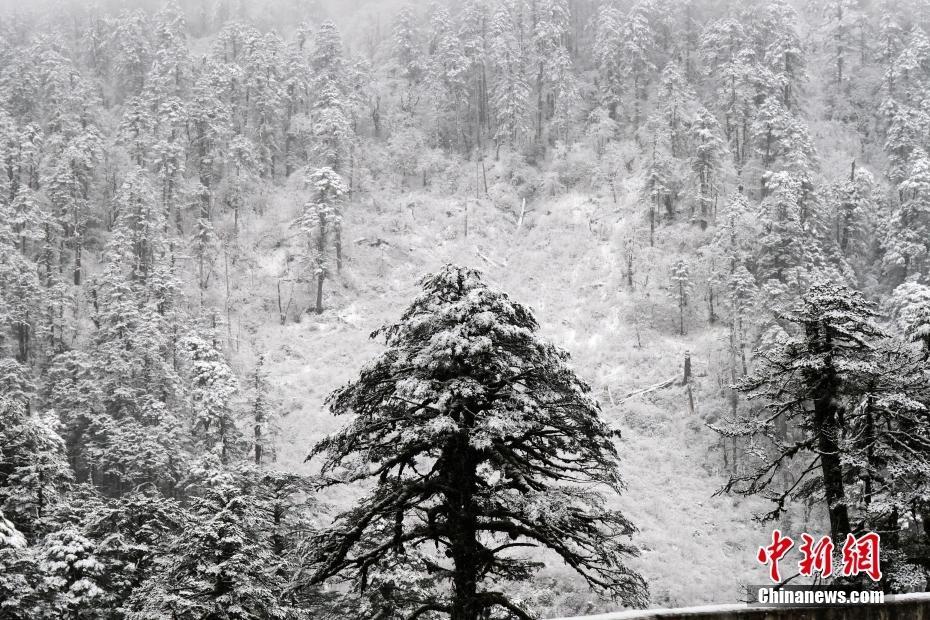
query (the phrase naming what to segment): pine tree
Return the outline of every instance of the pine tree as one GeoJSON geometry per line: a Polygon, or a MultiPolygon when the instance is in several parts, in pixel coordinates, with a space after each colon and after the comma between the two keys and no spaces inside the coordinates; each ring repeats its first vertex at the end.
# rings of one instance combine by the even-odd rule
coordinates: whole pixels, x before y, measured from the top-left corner
{"type": "Polygon", "coordinates": [[[834,79],[839,93],[848,93],[849,80],[851,71],[847,61],[857,44],[854,39],[854,30],[857,23],[863,17],[854,0],[830,0],[822,6],[823,15],[828,21],[825,34],[831,48],[830,54],[834,67],[834,79]]]}
{"type": "Polygon", "coordinates": [[[835,210],[836,223],[833,227],[837,233],[836,241],[843,255],[848,256],[862,255],[868,248],[867,231],[877,209],[875,198],[873,194],[875,182],[871,174],[865,169],[857,169],[854,161],[851,166],[850,178],[833,186],[830,191],[831,195],[829,199],[835,210]]]}
{"type": "Polygon", "coordinates": [[[101,586],[104,578],[104,567],[98,557],[95,543],[73,528],[64,528],[52,532],[44,539],[38,551],[39,563],[42,579],[37,589],[41,596],[47,600],[46,604],[51,616],[68,617],[95,616],[109,608],[110,602],[108,594],[101,586]]]}
{"type": "Polygon", "coordinates": [[[137,169],[128,175],[116,198],[119,214],[105,253],[105,268],[93,285],[95,331],[88,361],[69,354],[60,370],[70,378],[55,397],[61,402],[77,405],[60,411],[69,434],[81,445],[78,462],[89,463],[92,481],[116,493],[145,482],[167,490],[178,484],[183,465],[180,408],[182,385],[175,368],[178,334],[183,325],[178,306],[179,286],[170,257],[163,211],[157,203],[145,173],[137,169]]]}
{"type": "Polygon", "coordinates": [[[32,541],[50,529],[50,517],[55,507],[62,499],[72,478],[71,472],[65,459],[64,443],[58,432],[58,420],[54,413],[29,413],[26,406],[15,394],[23,390],[9,384],[9,378],[5,377],[4,395],[0,402],[0,498],[0,509],[16,528],[32,541]]]}
{"type": "Polygon", "coordinates": [[[762,230],[756,249],[756,276],[760,284],[774,300],[786,289],[799,292],[804,289],[808,280],[808,266],[815,261],[814,252],[816,248],[809,241],[802,222],[802,208],[803,194],[800,181],[788,173],[776,173],[771,179],[772,192],[760,204],[758,217],[762,230]]]}
{"type": "Polygon", "coordinates": [[[892,316],[896,321],[905,339],[920,343],[926,356],[930,356],[930,287],[913,280],[909,280],[895,288],[889,301],[892,312],[892,316]]]}
{"type": "Polygon", "coordinates": [[[922,94],[930,84],[930,41],[923,29],[919,25],[913,28],[896,61],[893,70],[897,75],[896,84],[897,88],[896,97],[904,102],[918,107],[922,98],[922,94]]]}
{"type": "Polygon", "coordinates": [[[884,148],[889,158],[889,179],[896,185],[901,183],[907,179],[911,162],[916,150],[924,143],[930,132],[930,115],[920,109],[904,104],[895,103],[887,113],[890,119],[885,138],[884,148]]]}
{"type": "Polygon", "coordinates": [[[646,99],[648,86],[657,68],[653,60],[655,41],[655,37],[650,20],[651,6],[649,2],[637,2],[630,10],[622,26],[622,34],[621,63],[623,74],[630,90],[629,97],[632,103],[632,119],[633,127],[638,127],[641,121],[642,104],[646,99]]]}
{"type": "Polygon", "coordinates": [[[347,104],[340,89],[332,83],[325,83],[320,91],[311,111],[313,145],[311,149],[314,160],[334,170],[342,170],[348,160],[353,134],[350,120],[347,111],[347,104]]]}
{"type": "Polygon", "coordinates": [[[491,101],[496,127],[494,135],[497,145],[506,144],[512,147],[528,132],[530,125],[528,113],[530,93],[530,87],[524,76],[523,61],[512,18],[503,2],[498,7],[493,16],[490,31],[491,48],[489,54],[494,73],[491,89],[491,101]]]}
{"type": "Polygon", "coordinates": [[[249,397],[251,402],[252,450],[254,464],[259,467],[268,462],[275,461],[274,444],[276,430],[274,413],[270,397],[270,388],[265,363],[265,355],[260,354],[249,380],[249,397]]]}
{"type": "Polygon", "coordinates": [[[645,603],[645,587],[641,578],[621,562],[634,549],[619,539],[635,530],[619,512],[605,508],[602,493],[577,485],[593,483],[617,490],[616,449],[587,386],[567,367],[567,354],[535,337],[536,323],[526,308],[484,284],[477,272],[449,265],[421,281],[423,290],[398,323],[382,328],[389,350],[363,370],[358,380],[333,393],[328,401],[335,414],[357,414],[346,428],[316,445],[310,455],[324,455],[323,472],[330,485],[372,479],[375,488],[315,539],[313,563],[317,583],[338,576],[364,584],[370,566],[406,566],[418,556],[431,568],[433,579],[450,584],[452,595],[418,598],[412,586],[396,593],[395,603],[411,610],[443,612],[456,620],[476,620],[496,608],[520,618],[533,617],[491,583],[531,578],[535,564],[500,553],[513,546],[549,547],[594,588],[619,597],[629,606],[645,603]],[[428,550],[434,544],[446,548],[445,558],[428,550]],[[421,469],[424,458],[434,465],[421,469]]]}
{"type": "Polygon", "coordinates": [[[394,59],[399,67],[401,77],[408,81],[408,87],[418,83],[423,74],[422,54],[415,14],[410,4],[401,8],[396,17],[393,30],[392,50],[394,59]]]}
{"type": "Polygon", "coordinates": [[[323,309],[323,283],[330,273],[328,256],[332,245],[335,249],[337,268],[341,262],[341,211],[342,203],[349,190],[341,176],[329,168],[324,167],[310,171],[305,180],[311,189],[311,195],[295,223],[304,237],[307,245],[307,256],[316,284],[316,294],[315,311],[320,314],[323,309]]]}
{"type": "Polygon", "coordinates": [[[771,0],[762,10],[757,27],[759,31],[757,36],[765,42],[763,61],[773,78],[781,104],[789,111],[793,112],[798,106],[798,97],[806,78],[806,61],[800,38],[796,30],[797,14],[793,8],[783,0],[771,0]]]}
{"type": "Polygon", "coordinates": [[[557,89],[563,66],[571,62],[565,47],[565,43],[571,18],[567,0],[532,0],[529,5],[530,13],[530,54],[529,63],[535,75],[535,140],[541,142],[544,122],[550,115],[544,107],[544,100],[551,100],[550,110],[554,111],[554,105],[558,94],[557,89]]]}
{"type": "Polygon", "coordinates": [[[679,158],[685,155],[690,127],[696,118],[697,108],[696,95],[693,88],[687,81],[674,63],[670,62],[664,68],[660,77],[659,100],[658,104],[665,118],[669,140],[670,154],[674,157],[679,158]]]}
{"type": "Polygon", "coordinates": [[[467,81],[469,64],[458,33],[454,30],[449,13],[439,5],[433,7],[430,26],[430,53],[427,77],[428,86],[435,104],[435,112],[439,115],[437,131],[440,144],[452,146],[458,144],[467,131],[462,125],[464,110],[467,104],[467,81]]]}
{"type": "Polygon", "coordinates": [[[749,48],[749,37],[743,24],[731,17],[712,22],[707,26],[701,40],[701,53],[717,102],[717,107],[724,120],[723,129],[737,168],[741,168],[749,155],[750,125],[756,106],[757,55],[749,48]]]}
{"type": "Polygon", "coordinates": [[[132,492],[115,499],[92,498],[97,501],[80,502],[80,523],[82,534],[94,544],[96,558],[103,568],[95,582],[107,595],[108,606],[121,616],[126,612],[134,593],[152,574],[159,558],[172,552],[172,542],[188,516],[178,501],[147,489],[132,492]]]}
{"type": "Polygon", "coordinates": [[[37,265],[20,251],[20,247],[26,243],[32,223],[27,219],[19,219],[13,210],[0,203],[0,324],[3,330],[0,334],[0,347],[11,352],[19,362],[24,363],[31,361],[40,313],[40,305],[44,296],[37,265]],[[6,344],[12,339],[12,346],[6,344]]]}
{"type": "Polygon", "coordinates": [[[697,200],[700,217],[699,222],[702,229],[706,228],[709,218],[712,214],[722,180],[723,164],[725,153],[725,147],[720,137],[719,126],[715,118],[703,107],[698,110],[696,117],[689,127],[692,154],[690,161],[690,168],[697,178],[697,200]]]}
{"type": "Polygon", "coordinates": [[[916,273],[927,274],[930,267],[930,216],[930,159],[922,149],[916,148],[912,155],[910,168],[907,176],[899,186],[901,202],[893,214],[889,223],[884,244],[886,251],[884,261],[886,265],[901,268],[905,277],[916,273]]]}
{"type": "MultiPolygon", "coordinates": [[[[0,509],[0,613],[11,620],[27,620],[37,610],[38,596],[34,590],[39,579],[38,568],[27,544],[26,538],[3,514],[0,509]]],[[[0,404],[0,410],[4,405],[0,404]]]]}
{"type": "Polygon", "coordinates": [[[239,451],[241,436],[234,413],[232,400],[238,391],[238,381],[216,344],[197,335],[191,335],[181,339],[180,348],[189,359],[190,395],[194,432],[207,451],[216,452],[222,464],[228,463],[239,451]]]}
{"type": "Polygon", "coordinates": [[[137,620],[159,617],[191,619],[219,617],[241,620],[252,618],[301,618],[292,606],[282,600],[284,582],[275,572],[277,565],[271,543],[269,520],[251,496],[236,485],[227,483],[204,491],[203,495],[193,500],[189,513],[178,533],[170,542],[170,552],[160,555],[150,576],[134,593],[127,618],[137,620]]]}
{"type": "Polygon", "coordinates": [[[210,74],[206,71],[199,79],[195,86],[192,98],[188,105],[188,134],[190,138],[192,169],[196,171],[199,184],[195,189],[198,200],[197,218],[204,220],[211,221],[215,187],[219,179],[219,168],[217,164],[222,161],[223,147],[228,137],[230,120],[230,108],[216,97],[216,89],[210,74]]]}
{"type": "Polygon", "coordinates": [[[678,309],[679,335],[685,336],[685,312],[688,307],[692,292],[693,284],[691,281],[689,268],[685,260],[679,259],[672,265],[670,276],[670,284],[669,289],[670,295],[675,302],[678,309]]]}
{"type": "Polygon", "coordinates": [[[805,192],[809,193],[811,184],[810,177],[815,167],[816,155],[809,135],[805,126],[778,101],[770,97],[760,107],[751,125],[751,138],[763,169],[761,180],[761,193],[764,198],[770,190],[770,177],[773,172],[788,172],[801,181],[805,192]]]}
{"type": "MultiPolygon", "coordinates": [[[[244,80],[248,98],[249,133],[256,148],[256,154],[259,165],[258,170],[262,177],[274,178],[277,173],[277,155],[281,138],[280,133],[285,107],[286,94],[284,88],[282,70],[282,61],[285,45],[283,40],[275,34],[269,32],[257,40],[255,45],[249,46],[249,52],[242,61],[245,72],[244,80]]],[[[327,75],[325,79],[334,79],[327,75]]]]}
{"type": "Polygon", "coordinates": [[[623,77],[621,70],[621,57],[623,42],[622,26],[624,18],[621,12],[611,3],[603,3],[599,8],[597,15],[593,54],[598,70],[598,85],[600,103],[606,108],[611,119],[618,120],[618,109],[621,105],[624,88],[623,77]]]}
{"type": "Polygon", "coordinates": [[[761,458],[761,463],[749,472],[731,477],[725,489],[747,495],[758,494],[771,500],[775,508],[766,516],[773,518],[781,514],[790,500],[811,495],[822,499],[829,514],[832,538],[840,544],[851,530],[850,508],[854,503],[847,484],[846,464],[854,451],[843,440],[849,433],[844,413],[853,409],[863,392],[862,386],[881,373],[874,345],[883,335],[875,323],[876,311],[860,294],[840,285],[822,282],[814,284],[793,308],[779,316],[795,328],[796,333],[765,351],[760,351],[760,366],[736,385],[741,392],[762,400],[762,410],[716,428],[725,435],[749,437],[753,442],[749,448],[761,458]],[[776,489],[777,474],[796,460],[801,462],[801,469],[787,488],[776,489]],[[786,435],[780,425],[789,425],[798,432],[786,435]],[[809,479],[816,472],[820,473],[822,482],[809,479]]]}
{"type": "Polygon", "coordinates": [[[490,101],[487,76],[490,69],[490,49],[492,41],[489,34],[492,17],[489,4],[486,0],[467,0],[462,10],[458,35],[462,42],[463,51],[468,61],[469,74],[468,78],[470,123],[474,128],[475,147],[482,148],[482,129],[489,126],[490,101]]]}
{"type": "Polygon", "coordinates": [[[152,43],[150,37],[153,30],[145,13],[139,9],[132,11],[124,11],[114,22],[112,27],[113,67],[118,78],[120,86],[120,92],[129,97],[140,94],[144,86],[152,59],[152,43]]]}
{"type": "Polygon", "coordinates": [[[652,117],[645,127],[652,132],[651,141],[651,151],[645,170],[645,176],[642,191],[642,200],[649,205],[649,215],[651,234],[651,245],[656,220],[663,208],[666,220],[670,222],[676,219],[677,212],[675,202],[679,190],[678,177],[675,173],[675,160],[670,157],[668,148],[669,140],[665,125],[660,119],[652,117]]]}
{"type": "Polygon", "coordinates": [[[149,84],[148,88],[157,92],[163,96],[176,96],[182,94],[189,85],[191,60],[188,51],[188,44],[186,34],[187,26],[183,12],[177,2],[170,2],[154,15],[153,59],[151,81],[155,84],[149,84]]]}
{"type": "Polygon", "coordinates": [[[735,384],[737,375],[736,368],[737,357],[741,363],[741,370],[740,377],[748,373],[748,367],[745,346],[749,339],[747,335],[747,324],[751,324],[751,312],[756,300],[758,293],[755,279],[745,266],[739,264],[729,275],[726,282],[731,317],[730,326],[731,375],[735,384]]]}
{"type": "Polygon", "coordinates": [[[151,155],[159,193],[166,223],[173,220],[178,233],[183,235],[183,221],[182,216],[184,197],[184,175],[186,171],[186,153],[183,137],[185,132],[186,114],[182,100],[172,96],[159,105],[157,117],[158,122],[154,132],[154,143],[151,148],[151,155]]]}

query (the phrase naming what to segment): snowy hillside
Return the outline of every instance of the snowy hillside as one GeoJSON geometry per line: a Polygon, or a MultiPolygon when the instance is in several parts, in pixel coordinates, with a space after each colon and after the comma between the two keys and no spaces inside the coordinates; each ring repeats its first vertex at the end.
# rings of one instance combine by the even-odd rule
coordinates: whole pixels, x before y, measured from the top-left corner
{"type": "Polygon", "coordinates": [[[930,585],[930,101],[930,4],[925,0],[538,0],[394,1],[104,0],[94,4],[42,0],[25,4],[0,1],[0,618],[506,620],[740,602],[744,584],[763,583],[778,562],[773,529],[793,539],[776,580],[832,580],[898,594],[930,585]],[[838,576],[853,554],[864,555],[881,535],[881,555],[838,576]],[[821,563],[797,563],[817,540],[821,563]]]}

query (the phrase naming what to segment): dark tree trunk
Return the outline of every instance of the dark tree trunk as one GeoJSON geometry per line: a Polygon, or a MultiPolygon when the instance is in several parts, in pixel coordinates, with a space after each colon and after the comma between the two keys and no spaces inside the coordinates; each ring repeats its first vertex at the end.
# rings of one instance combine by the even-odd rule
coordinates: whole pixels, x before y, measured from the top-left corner
{"type": "MultiPolygon", "coordinates": [[[[445,497],[450,545],[449,553],[453,562],[453,596],[450,612],[450,620],[480,620],[482,609],[477,593],[479,574],[479,551],[477,511],[474,501],[476,490],[476,472],[477,460],[474,448],[469,445],[467,434],[462,434],[451,440],[445,451],[447,474],[449,482],[445,497]]],[[[472,417],[466,412],[462,412],[465,418],[472,417]]],[[[467,419],[465,425],[469,426],[467,419]]]]}
{"type": "Polygon", "coordinates": [[[343,261],[341,232],[341,225],[337,222],[334,232],[334,245],[336,260],[337,273],[341,273],[343,261]]]}
{"type": "Polygon", "coordinates": [[[317,281],[315,313],[322,313],[323,307],[322,303],[323,301],[323,293],[324,273],[319,273],[317,281]]]}
{"type": "Polygon", "coordinates": [[[814,428],[818,438],[817,448],[820,454],[822,474],[830,521],[832,538],[841,545],[850,529],[838,443],[839,429],[836,406],[834,402],[834,391],[835,377],[831,371],[823,380],[814,398],[814,428]]]}
{"type": "Polygon", "coordinates": [[[28,323],[18,322],[15,326],[15,331],[17,336],[18,348],[18,352],[16,358],[19,363],[24,364],[28,362],[29,356],[29,336],[30,328],[28,323]]]}
{"type": "Polygon", "coordinates": [[[650,247],[654,247],[655,218],[655,212],[656,210],[654,206],[650,208],[650,247]]]}

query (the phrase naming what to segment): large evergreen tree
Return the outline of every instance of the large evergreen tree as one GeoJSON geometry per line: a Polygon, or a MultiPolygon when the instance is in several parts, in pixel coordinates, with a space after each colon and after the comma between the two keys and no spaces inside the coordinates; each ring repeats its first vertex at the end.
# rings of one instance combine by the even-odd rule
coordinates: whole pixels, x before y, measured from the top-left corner
{"type": "Polygon", "coordinates": [[[409,591],[397,595],[415,616],[428,611],[442,612],[454,620],[477,620],[498,607],[519,618],[532,618],[498,583],[530,578],[539,564],[517,552],[528,547],[550,548],[593,587],[635,607],[646,603],[646,589],[642,578],[622,563],[635,549],[624,540],[635,528],[619,511],[608,508],[605,496],[590,485],[617,492],[621,488],[614,434],[601,419],[589,387],[570,370],[567,353],[535,336],[537,323],[527,308],[485,284],[477,272],[449,264],[421,281],[422,291],[398,322],[375,332],[385,336],[388,349],[362,371],[358,379],[333,393],[329,400],[333,413],[356,415],[346,428],[315,445],[310,457],[323,454],[323,478],[329,485],[371,480],[374,489],[316,539],[314,579],[320,582],[337,577],[365,583],[370,572],[382,566],[403,564],[418,556],[437,581],[450,587],[419,598],[409,591]]]}
{"type": "MultiPolygon", "coordinates": [[[[889,516],[889,510],[913,503],[917,488],[925,489],[928,466],[924,400],[926,387],[913,354],[889,341],[877,323],[876,309],[862,295],[842,285],[822,282],[814,284],[794,307],[780,316],[793,332],[769,349],[758,352],[762,363],[736,386],[740,391],[761,402],[761,407],[716,428],[725,435],[747,437],[758,465],[731,478],[725,488],[741,494],[759,494],[774,502],[769,518],[781,516],[790,500],[811,497],[822,501],[828,513],[832,537],[840,545],[849,533],[889,516]],[[848,482],[855,478],[865,481],[863,487],[848,482]],[[865,510],[858,518],[853,509],[864,506],[865,510]],[[879,496],[886,500],[884,506],[875,507],[879,496]],[[779,474],[792,470],[790,478],[779,474]]],[[[897,515],[891,520],[897,528],[897,515]]]]}

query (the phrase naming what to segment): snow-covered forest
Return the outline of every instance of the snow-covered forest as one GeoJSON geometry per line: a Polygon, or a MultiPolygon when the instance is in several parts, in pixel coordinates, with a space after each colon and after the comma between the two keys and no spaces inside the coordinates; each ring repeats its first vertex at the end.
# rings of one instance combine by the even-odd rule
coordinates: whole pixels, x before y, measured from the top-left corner
{"type": "Polygon", "coordinates": [[[0,618],[522,620],[639,607],[734,602],[769,573],[755,558],[773,530],[831,536],[839,548],[849,533],[879,532],[883,542],[881,588],[890,593],[925,590],[930,574],[930,6],[929,0],[383,0],[1,1],[0,6],[0,618]]]}

